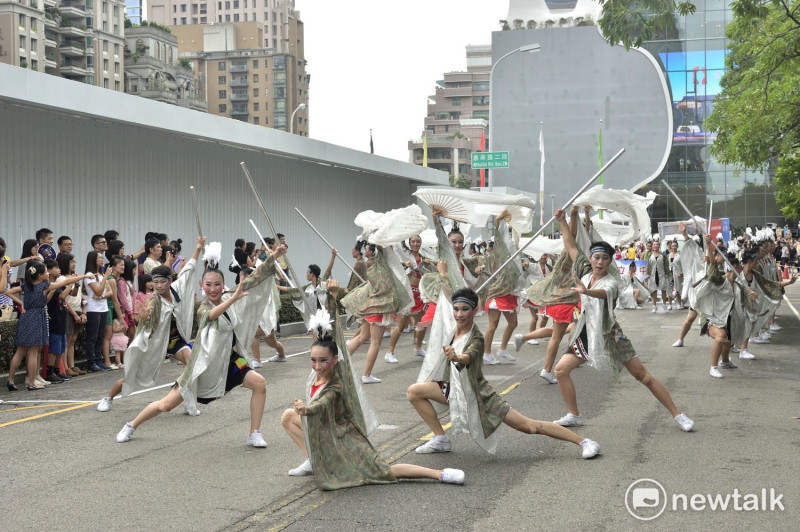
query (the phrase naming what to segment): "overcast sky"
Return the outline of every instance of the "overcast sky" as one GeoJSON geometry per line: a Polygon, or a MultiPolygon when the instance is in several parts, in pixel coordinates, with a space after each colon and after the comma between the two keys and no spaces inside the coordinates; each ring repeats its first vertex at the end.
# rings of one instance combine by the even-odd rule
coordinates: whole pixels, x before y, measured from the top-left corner
{"type": "Polygon", "coordinates": [[[491,32],[501,29],[498,20],[505,19],[508,9],[508,0],[407,0],[400,2],[373,0],[351,0],[344,2],[320,0],[295,0],[305,26],[305,53],[311,78],[309,106],[310,137],[361,151],[369,151],[369,130],[373,129],[375,154],[408,162],[407,142],[411,139],[419,139],[424,128],[423,121],[427,111],[427,96],[434,94],[435,83],[447,71],[466,71],[466,45],[491,44],[491,32]]]}

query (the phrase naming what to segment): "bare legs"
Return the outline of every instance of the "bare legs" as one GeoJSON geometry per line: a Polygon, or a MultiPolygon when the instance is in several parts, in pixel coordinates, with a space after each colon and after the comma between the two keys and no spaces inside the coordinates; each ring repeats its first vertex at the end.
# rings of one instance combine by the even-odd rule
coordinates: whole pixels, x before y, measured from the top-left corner
{"type": "Polygon", "coordinates": [[[37,387],[35,380],[38,368],[38,353],[41,346],[18,346],[11,360],[9,365],[8,382],[13,384],[14,380],[14,376],[22,360],[22,356],[27,356],[26,365],[28,385],[32,387],[37,387]]]}
{"type": "Polygon", "coordinates": [[[183,402],[183,398],[178,387],[174,386],[165,397],[158,401],[153,402],[146,406],[130,423],[134,428],[138,428],[142,423],[155,417],[164,412],[169,412],[183,402]]]}
{"type": "Polygon", "coordinates": [[[245,376],[242,387],[252,391],[250,403],[250,410],[251,418],[250,433],[260,428],[260,424],[263,414],[266,397],[266,385],[264,377],[254,371],[249,371],[245,376]]]}
{"type": "Polygon", "coordinates": [[[374,366],[381,345],[384,332],[387,327],[374,324],[369,324],[370,344],[367,354],[364,372],[364,377],[369,377],[374,366]]]}
{"type": "Polygon", "coordinates": [[[407,390],[407,398],[423,420],[429,427],[435,435],[442,436],[445,432],[440,422],[433,406],[430,401],[434,401],[441,404],[447,405],[448,401],[443,395],[439,385],[434,382],[414,383],[407,390]]]}
{"type": "Polygon", "coordinates": [[[393,330],[391,334],[389,347],[387,353],[394,353],[397,343],[404,329],[406,329],[413,319],[410,315],[401,316],[397,326],[393,330]]]}
{"type": "Polygon", "coordinates": [[[579,444],[585,439],[572,431],[555,423],[535,420],[526,417],[512,408],[506,415],[503,422],[510,427],[525,434],[541,434],[552,438],[579,444]]]}
{"type": "Polygon", "coordinates": [[[485,342],[484,353],[491,353],[493,339],[500,320],[500,315],[503,314],[506,320],[507,324],[502,336],[500,350],[506,350],[509,341],[512,336],[513,332],[517,325],[517,316],[516,312],[504,312],[494,309],[489,309],[488,313],[489,319],[489,324],[485,333],[485,342]]]}
{"type": "Polygon", "coordinates": [[[269,336],[265,336],[264,339],[265,343],[270,347],[276,350],[277,353],[280,358],[284,358],[285,356],[284,346],[277,340],[274,330],[269,336]]]}
{"type": "Polygon", "coordinates": [[[363,320],[355,336],[349,341],[347,345],[349,354],[353,355],[358,348],[370,338],[370,333],[369,329],[370,325],[366,320],[363,320]]]}
{"type": "Polygon", "coordinates": [[[691,328],[692,325],[698,316],[697,312],[693,309],[689,309],[687,316],[682,326],[680,337],[680,340],[683,341],[691,328]]]}
{"type": "Polygon", "coordinates": [[[309,457],[305,444],[305,441],[302,426],[301,416],[294,411],[294,409],[286,409],[281,416],[281,422],[283,427],[291,439],[300,449],[302,451],[305,458],[309,457]]]}

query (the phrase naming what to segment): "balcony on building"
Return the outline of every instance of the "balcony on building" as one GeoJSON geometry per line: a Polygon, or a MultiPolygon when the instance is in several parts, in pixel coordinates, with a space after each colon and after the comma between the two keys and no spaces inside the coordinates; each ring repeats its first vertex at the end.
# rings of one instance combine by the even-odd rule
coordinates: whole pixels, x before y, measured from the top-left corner
{"type": "Polygon", "coordinates": [[[85,60],[75,60],[69,57],[65,57],[59,66],[59,70],[63,77],[64,76],[84,77],[92,73],[91,69],[87,68],[85,64],[85,60]]]}
{"type": "Polygon", "coordinates": [[[51,48],[49,49],[54,49],[58,47],[58,46],[55,35],[48,32],[45,33],[44,44],[46,49],[51,48]]]}
{"type": "Polygon", "coordinates": [[[201,97],[196,95],[189,94],[185,94],[182,98],[180,95],[177,99],[176,103],[178,106],[201,112],[207,112],[207,104],[205,100],[201,97]]]}
{"type": "Polygon", "coordinates": [[[85,37],[90,35],[91,31],[86,28],[85,24],[81,24],[62,18],[60,25],[60,32],[63,36],[80,37],[85,37]]]}
{"type": "Polygon", "coordinates": [[[58,68],[56,55],[54,52],[46,51],[45,56],[45,69],[46,73],[50,74],[54,74],[58,68]]]}
{"type": "Polygon", "coordinates": [[[232,117],[237,116],[245,116],[250,114],[246,105],[242,106],[233,105],[231,109],[230,114],[232,117]]]}
{"type": "Polygon", "coordinates": [[[228,71],[233,72],[240,73],[244,73],[248,71],[248,66],[246,62],[242,63],[233,63],[228,71]]]}
{"type": "Polygon", "coordinates": [[[445,98],[460,97],[472,97],[472,87],[455,87],[453,88],[445,88],[443,94],[445,98]]]}
{"type": "Polygon", "coordinates": [[[85,45],[81,42],[73,40],[63,40],[59,47],[59,51],[62,56],[75,57],[81,57],[85,55],[85,45]]]}
{"type": "Polygon", "coordinates": [[[62,19],[85,19],[88,15],[86,7],[86,2],[83,2],[71,0],[65,0],[59,8],[62,19]]]}
{"type": "Polygon", "coordinates": [[[249,96],[247,90],[243,91],[233,91],[230,96],[230,101],[235,102],[244,102],[249,101],[249,96]]]}
{"type": "Polygon", "coordinates": [[[43,3],[45,7],[55,7],[58,5],[57,4],[56,0],[44,0],[43,3]]]}
{"type": "Polygon", "coordinates": [[[243,77],[239,78],[233,78],[229,84],[230,87],[246,87],[248,86],[248,82],[247,77],[243,77]]]}

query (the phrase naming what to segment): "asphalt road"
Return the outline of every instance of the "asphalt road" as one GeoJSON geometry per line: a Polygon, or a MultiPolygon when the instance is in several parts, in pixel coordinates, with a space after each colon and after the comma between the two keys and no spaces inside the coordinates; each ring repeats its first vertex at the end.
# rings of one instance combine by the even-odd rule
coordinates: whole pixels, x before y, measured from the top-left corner
{"type": "MultiPolygon", "coordinates": [[[[800,367],[797,344],[800,317],[785,301],[777,314],[782,330],[774,334],[772,344],[750,346],[758,358],[726,372],[723,380],[708,376],[710,341],[693,329],[682,348],[671,348],[686,311],[652,314],[647,310],[619,312],[618,318],[649,371],[665,384],[679,408],[697,422],[694,433],[683,433],[667,412],[644,387],[625,373],[619,382],[588,367],[573,372],[585,425],[577,432],[601,443],[601,456],[586,462],[575,445],[501,427],[498,453],[488,456],[467,435],[454,436],[452,454],[418,455],[412,451],[428,431],[405,398],[404,389],[415,380],[422,360],[412,355],[411,335],[404,334],[397,352],[400,364],[387,365],[380,354],[374,373],[384,382],[365,387],[383,425],[371,436],[374,444],[388,461],[465,469],[465,486],[442,485],[431,481],[405,481],[398,484],[319,492],[310,477],[292,478],[286,472],[303,460],[280,426],[280,415],[303,390],[308,371],[308,337],[283,339],[291,360],[257,370],[267,378],[268,394],[262,427],[269,446],[265,450],[247,447],[249,391],[239,389],[205,407],[200,418],[184,416],[181,407],[144,424],[127,444],[116,444],[115,433],[148,403],[166,394],[166,387],[116,401],[109,413],[98,413],[94,403],[104,395],[121,372],[88,375],[38,392],[0,392],[0,446],[6,459],[1,477],[0,528],[7,530],[51,529],[62,530],[350,530],[364,526],[376,530],[798,530],[800,498],[798,455],[800,367]],[[633,489],[626,491],[638,479],[652,479],[663,485],[664,493],[633,489]],[[729,495],[728,509],[710,510],[708,500],[729,495]],[[653,517],[665,503],[664,512],[649,521],[638,520],[626,508],[626,500],[640,517],[653,517]],[[782,497],[771,511],[769,489],[782,497]],[[761,507],[762,489],[766,489],[766,510],[761,507]]],[[[566,413],[557,388],[538,377],[545,351],[545,344],[523,347],[516,363],[485,367],[486,375],[513,407],[531,418],[553,420],[566,413]]],[[[164,364],[159,381],[168,387],[183,368],[174,363],[164,364]]],[[[795,284],[786,291],[790,304],[800,310],[800,289],[795,284]]],[[[365,348],[356,353],[355,366],[362,367],[365,348]]],[[[640,483],[635,488],[655,488],[653,483],[640,483]]],[[[262,345],[264,360],[273,354],[262,345]]]]}

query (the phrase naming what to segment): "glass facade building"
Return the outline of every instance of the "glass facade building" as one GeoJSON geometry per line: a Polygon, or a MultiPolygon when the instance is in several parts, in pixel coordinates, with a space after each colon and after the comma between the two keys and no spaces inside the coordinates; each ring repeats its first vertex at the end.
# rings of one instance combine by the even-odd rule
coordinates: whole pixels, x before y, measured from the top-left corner
{"type": "Polygon", "coordinates": [[[143,0],[125,0],[125,15],[133,24],[140,25],[143,17],[143,0]]]}
{"type": "Polygon", "coordinates": [[[748,172],[734,166],[721,164],[709,153],[709,146],[713,144],[715,135],[705,130],[704,122],[713,109],[715,97],[721,92],[720,81],[724,72],[727,51],[726,28],[733,16],[729,0],[693,0],[698,10],[690,16],[674,15],[674,26],[643,46],[657,58],[668,80],[673,104],[673,143],[667,164],[660,176],[636,192],[643,194],[650,190],[660,194],[650,210],[654,229],[659,222],[686,218],[685,213],[662,184],[662,179],[668,183],[695,215],[707,217],[713,201],[713,218],[729,218],[732,230],[739,233],[746,225],[763,227],[766,223],[773,222],[783,225],[784,220],[776,203],[771,172],[748,172]]]}

